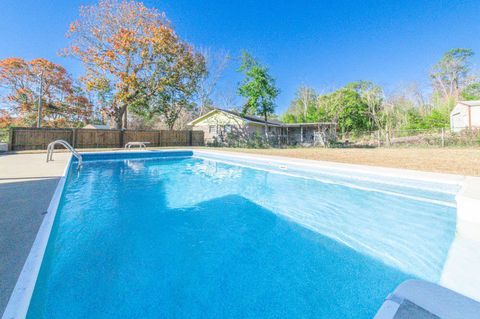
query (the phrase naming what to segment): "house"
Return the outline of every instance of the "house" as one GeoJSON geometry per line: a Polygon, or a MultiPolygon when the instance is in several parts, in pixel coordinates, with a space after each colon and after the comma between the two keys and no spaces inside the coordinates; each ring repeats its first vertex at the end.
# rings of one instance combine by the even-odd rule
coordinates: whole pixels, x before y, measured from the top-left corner
{"type": "Polygon", "coordinates": [[[263,140],[268,136],[269,143],[292,145],[302,144],[303,145],[311,145],[320,144],[325,145],[336,138],[336,124],[331,122],[319,123],[295,123],[289,124],[274,120],[265,120],[259,117],[250,115],[244,115],[236,111],[220,109],[216,108],[194,120],[187,124],[193,129],[191,130],[200,130],[204,132],[205,144],[238,144],[238,142],[247,142],[257,138],[263,140]],[[268,135],[265,133],[266,127],[268,135]]]}
{"type": "Polygon", "coordinates": [[[82,128],[87,129],[99,129],[106,130],[110,129],[110,126],[109,125],[97,124],[89,124],[82,128]]]}
{"type": "Polygon", "coordinates": [[[450,114],[450,121],[451,131],[458,132],[465,129],[480,129],[480,99],[475,101],[459,101],[450,114]]]}

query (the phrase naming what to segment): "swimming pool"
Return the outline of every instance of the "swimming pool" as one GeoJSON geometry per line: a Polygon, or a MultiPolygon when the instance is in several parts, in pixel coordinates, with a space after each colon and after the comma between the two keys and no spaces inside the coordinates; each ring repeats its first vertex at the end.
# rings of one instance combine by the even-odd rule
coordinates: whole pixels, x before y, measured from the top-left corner
{"type": "Polygon", "coordinates": [[[405,279],[418,278],[438,283],[456,232],[455,196],[460,186],[429,181],[413,181],[403,178],[379,179],[372,175],[332,170],[314,170],[303,167],[269,165],[248,160],[199,152],[179,151],[173,152],[112,153],[84,155],[84,164],[80,171],[69,170],[28,309],[27,318],[127,318],[131,317],[156,318],[372,318],[388,293],[405,279]]]}

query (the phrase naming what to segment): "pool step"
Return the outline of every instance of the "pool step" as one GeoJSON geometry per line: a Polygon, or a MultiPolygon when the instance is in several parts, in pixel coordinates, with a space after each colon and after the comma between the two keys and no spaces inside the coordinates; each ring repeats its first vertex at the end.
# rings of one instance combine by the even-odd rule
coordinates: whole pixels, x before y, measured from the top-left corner
{"type": "Polygon", "coordinates": [[[480,303],[474,300],[459,294],[451,290],[432,283],[419,280],[408,280],[399,285],[386,299],[384,303],[373,319],[470,319],[479,318],[480,314],[480,303]]]}

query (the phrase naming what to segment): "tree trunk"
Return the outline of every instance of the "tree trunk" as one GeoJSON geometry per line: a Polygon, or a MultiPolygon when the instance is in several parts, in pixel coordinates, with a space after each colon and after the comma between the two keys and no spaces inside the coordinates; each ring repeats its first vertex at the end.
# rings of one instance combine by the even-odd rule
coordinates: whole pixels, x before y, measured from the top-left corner
{"type": "Polygon", "coordinates": [[[114,122],[115,120],[115,125],[116,129],[122,129],[123,123],[123,118],[120,112],[118,110],[116,115],[115,113],[114,122]]]}
{"type": "Polygon", "coordinates": [[[123,113],[123,129],[127,129],[128,127],[128,118],[127,109],[125,106],[125,109],[123,113]]]}
{"type": "Polygon", "coordinates": [[[266,112],[264,115],[265,135],[267,143],[269,139],[268,131],[267,116],[266,112]]]}

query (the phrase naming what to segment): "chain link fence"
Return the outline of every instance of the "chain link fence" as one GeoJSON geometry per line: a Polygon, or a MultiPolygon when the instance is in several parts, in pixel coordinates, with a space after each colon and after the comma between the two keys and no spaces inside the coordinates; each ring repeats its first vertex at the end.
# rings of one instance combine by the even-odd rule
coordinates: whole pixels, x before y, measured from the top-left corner
{"type": "Polygon", "coordinates": [[[318,133],[309,135],[291,134],[287,135],[283,134],[271,134],[267,140],[263,134],[251,134],[240,136],[227,136],[221,140],[217,138],[207,141],[206,146],[223,147],[261,148],[318,147],[349,148],[407,147],[480,147],[480,129],[464,130],[460,132],[454,132],[449,129],[419,129],[415,130],[396,130],[388,131],[382,130],[346,133],[337,133],[336,139],[330,139],[318,133]]]}
{"type": "Polygon", "coordinates": [[[312,132],[280,134],[269,134],[268,138],[263,134],[253,133],[241,134],[229,133],[224,136],[217,136],[206,141],[206,146],[217,147],[250,148],[276,148],[299,147],[332,147],[335,143],[335,134],[320,131],[312,132]]]}
{"type": "Polygon", "coordinates": [[[449,129],[418,129],[416,130],[396,130],[388,131],[384,130],[349,133],[338,134],[336,146],[340,147],[469,147],[480,146],[480,129],[465,130],[458,132],[454,132],[449,129]]]}

